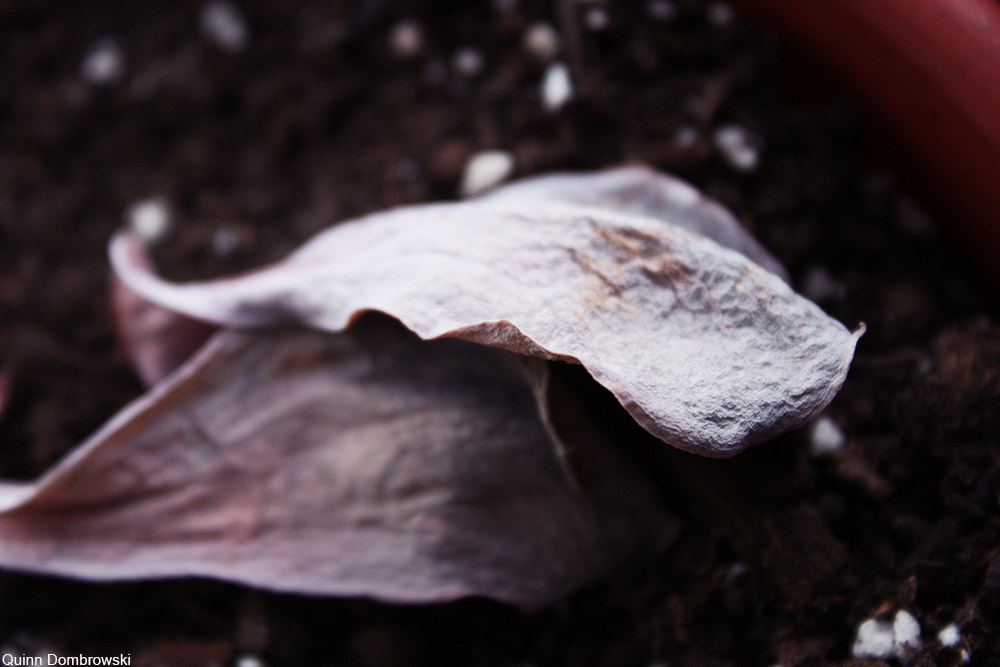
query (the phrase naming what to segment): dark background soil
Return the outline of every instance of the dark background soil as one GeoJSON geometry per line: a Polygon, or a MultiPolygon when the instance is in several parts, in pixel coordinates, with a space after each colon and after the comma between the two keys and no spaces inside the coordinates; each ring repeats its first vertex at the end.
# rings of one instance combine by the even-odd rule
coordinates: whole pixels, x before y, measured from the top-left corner
{"type": "Polygon", "coordinates": [[[725,203],[789,267],[794,283],[847,325],[868,323],[850,377],[828,413],[848,436],[848,445],[830,458],[809,457],[807,431],[791,433],[729,461],[712,461],[654,446],[627,424],[610,421],[622,443],[642,452],[685,531],[668,553],[629,564],[612,578],[533,616],[481,599],[427,608],[279,595],[203,580],[99,585],[12,574],[0,574],[0,653],[132,654],[133,665],[227,665],[249,654],[271,665],[846,665],[861,621],[905,608],[921,623],[925,645],[911,665],[958,665],[964,648],[975,665],[1000,664],[1000,337],[995,298],[951,234],[946,212],[927,224],[918,204],[878,156],[859,112],[811,79],[808,104],[783,85],[789,54],[740,20],[718,26],[704,2],[677,0],[678,16],[666,22],[651,19],[646,2],[585,3],[579,10],[605,6],[610,22],[602,32],[581,31],[577,97],[557,115],[543,112],[538,87],[545,66],[522,49],[523,31],[535,19],[559,23],[555,4],[527,1],[505,12],[486,2],[240,2],[252,34],[245,51],[227,54],[198,33],[199,3],[0,0],[0,363],[11,378],[10,399],[0,425],[0,476],[32,479],[142,390],[114,341],[108,309],[105,243],[132,202],[162,196],[174,212],[173,232],[156,252],[166,274],[178,278],[215,275],[277,259],[319,229],[345,218],[400,203],[453,198],[463,164],[475,151],[500,147],[515,154],[518,175],[644,162],[685,177],[725,203]],[[747,175],[730,169],[710,143],[713,127],[738,121],[765,144],[759,168],[747,175]],[[125,52],[125,73],[118,83],[97,87],[81,79],[80,63],[93,44],[111,36],[125,52]],[[417,58],[401,60],[387,46],[388,31],[402,19],[418,19],[425,31],[426,46],[417,58]],[[484,70],[470,79],[453,72],[451,58],[464,45],[480,49],[484,70]],[[960,646],[941,648],[935,633],[953,621],[962,629],[960,646]],[[699,129],[699,139],[684,148],[674,138],[681,124],[699,129]]]}

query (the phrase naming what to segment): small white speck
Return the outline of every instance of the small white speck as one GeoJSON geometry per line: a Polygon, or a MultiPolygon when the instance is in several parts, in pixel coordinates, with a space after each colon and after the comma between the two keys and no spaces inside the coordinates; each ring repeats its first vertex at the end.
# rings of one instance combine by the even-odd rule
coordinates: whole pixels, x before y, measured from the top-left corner
{"type": "Polygon", "coordinates": [[[721,586],[724,588],[730,588],[740,579],[746,575],[749,570],[748,566],[742,562],[736,562],[728,568],[721,581],[721,586]]]}
{"type": "Polygon", "coordinates": [[[388,42],[391,52],[397,57],[403,59],[410,59],[419,55],[424,50],[424,35],[422,27],[417,21],[405,20],[398,23],[390,30],[388,42]]]}
{"type": "Polygon", "coordinates": [[[583,21],[586,28],[593,32],[599,32],[607,28],[609,21],[608,13],[602,8],[598,7],[587,9],[583,17],[583,21]]]}
{"type": "Polygon", "coordinates": [[[235,667],[266,667],[266,663],[259,657],[252,655],[244,655],[237,658],[235,662],[235,667]]]}
{"type": "Polygon", "coordinates": [[[549,112],[558,112],[573,96],[573,87],[568,67],[563,63],[557,62],[550,65],[545,73],[542,85],[542,100],[543,108],[549,112]]]}
{"type": "Polygon", "coordinates": [[[713,138],[715,146],[726,163],[736,171],[747,173],[754,171],[758,166],[760,159],[760,152],[757,138],[751,135],[747,129],[738,124],[733,123],[720,126],[714,131],[713,138]]]}
{"type": "Polygon", "coordinates": [[[915,618],[908,612],[904,610],[899,610],[895,616],[893,623],[894,643],[897,657],[904,657],[909,649],[915,651],[920,649],[922,645],[920,637],[921,631],[919,624],[915,618]]]}
{"type": "Polygon", "coordinates": [[[963,663],[969,663],[971,660],[971,655],[969,651],[963,648],[960,652],[960,658],[963,663]]]}
{"type": "Polygon", "coordinates": [[[842,448],[846,443],[846,436],[836,423],[829,416],[821,416],[810,426],[809,435],[809,455],[818,458],[828,456],[842,448]]]}
{"type": "Polygon", "coordinates": [[[674,20],[678,13],[677,6],[670,0],[649,0],[646,4],[646,13],[652,19],[659,22],[668,22],[674,20]]]}
{"type": "Polygon", "coordinates": [[[689,125],[680,125],[675,131],[673,137],[673,141],[679,148],[688,148],[694,145],[699,140],[699,131],[695,126],[689,125]]]}
{"type": "Polygon", "coordinates": [[[154,198],[137,202],[128,207],[126,217],[130,229],[141,242],[146,245],[153,245],[165,238],[170,231],[171,223],[171,215],[165,200],[158,198],[154,198]]]}
{"type": "Polygon", "coordinates": [[[807,268],[801,283],[801,293],[814,302],[825,302],[843,299],[847,293],[847,289],[845,285],[833,277],[825,266],[818,264],[814,264],[807,268]]]}
{"type": "Polygon", "coordinates": [[[240,247],[240,236],[237,230],[232,227],[227,225],[219,228],[213,233],[211,240],[211,245],[213,253],[219,257],[227,257],[233,254],[240,247]]]}
{"type": "Polygon", "coordinates": [[[724,2],[715,2],[708,7],[707,14],[707,19],[709,24],[717,28],[723,28],[732,24],[735,18],[735,13],[731,6],[724,2]]]}
{"type": "Polygon", "coordinates": [[[524,49],[541,62],[549,62],[556,57],[560,49],[560,38],[558,33],[549,22],[540,21],[533,24],[526,29],[524,36],[524,49]]]}
{"type": "Polygon", "coordinates": [[[106,85],[114,83],[121,79],[124,73],[124,55],[122,49],[114,39],[104,39],[92,46],[85,56],[81,64],[81,76],[90,83],[97,85],[106,85]]]}
{"type": "Polygon", "coordinates": [[[894,632],[891,624],[873,619],[868,619],[859,626],[852,650],[852,656],[857,659],[874,658],[887,658],[894,655],[894,632]]]}
{"type": "Polygon", "coordinates": [[[200,15],[200,28],[203,36],[222,50],[232,53],[236,53],[245,49],[249,42],[249,29],[242,13],[236,5],[224,0],[215,0],[203,6],[200,15]]]}
{"type": "Polygon", "coordinates": [[[485,62],[483,56],[480,51],[472,47],[464,47],[455,52],[452,59],[452,68],[459,74],[465,77],[470,78],[479,76],[483,71],[485,67],[485,62]]]}
{"type": "Polygon", "coordinates": [[[938,634],[938,640],[942,646],[948,647],[955,646],[960,641],[961,637],[959,629],[956,624],[952,623],[940,630],[938,634]]]}
{"type": "Polygon", "coordinates": [[[491,150],[477,153],[469,158],[464,168],[459,190],[461,197],[472,197],[495,187],[511,176],[515,165],[513,155],[507,151],[491,150]]]}

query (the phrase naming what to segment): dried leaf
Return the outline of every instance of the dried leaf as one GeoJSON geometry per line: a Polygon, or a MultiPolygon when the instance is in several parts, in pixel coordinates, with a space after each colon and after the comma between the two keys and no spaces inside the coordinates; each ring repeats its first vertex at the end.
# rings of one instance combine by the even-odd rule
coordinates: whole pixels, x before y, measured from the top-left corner
{"type": "Polygon", "coordinates": [[[754,237],[747,232],[733,215],[718,203],[707,198],[692,185],[680,179],[645,167],[634,166],[589,173],[558,173],[521,180],[497,189],[480,199],[493,203],[504,202],[523,205],[533,202],[556,201],[590,206],[655,218],[709,238],[721,245],[735,250],[788,282],[787,270],[754,237]]]}
{"type": "MultiPolygon", "coordinates": [[[[116,335],[139,377],[148,388],[177,368],[185,361],[216,331],[215,327],[166,309],[140,297],[122,283],[117,277],[113,277],[111,283],[111,297],[116,335]]],[[[151,270],[152,264],[148,255],[140,245],[134,245],[132,249],[131,263],[151,270]]]]}
{"type": "Polygon", "coordinates": [[[549,359],[581,363],[648,430],[678,447],[722,457],[807,419],[829,401],[845,376],[857,337],[787,288],[779,265],[723,211],[684,184],[642,169],[623,169],[590,176],[558,176],[517,183],[470,203],[411,207],[363,218],[321,234],[281,264],[238,278],[177,287],[157,278],[134,238],[120,234],[112,243],[111,255],[122,282],[115,297],[122,337],[142,376],[152,383],[177,365],[208,330],[192,328],[189,316],[228,328],[306,324],[309,328],[220,331],[196,354],[34,484],[0,483],[0,566],[96,579],[202,574],[279,590],[427,602],[480,594],[535,609],[598,577],[638,548],[662,548],[676,532],[644,475],[590,423],[583,405],[550,374],[549,359]]]}
{"type": "Polygon", "coordinates": [[[392,315],[424,339],[459,338],[525,355],[581,363],[598,382],[607,387],[642,426],[669,444],[704,455],[723,458],[809,420],[831,400],[845,378],[858,337],[791,290],[781,278],[735,251],[678,225],[723,235],[726,241],[760,257],[761,251],[711,205],[642,170],[623,170],[593,177],[569,177],[510,186],[516,194],[500,194],[465,203],[410,206],[367,216],[321,233],[281,263],[239,277],[180,285],[166,283],[132,260],[136,241],[121,233],[112,241],[111,258],[117,273],[131,289],[161,306],[224,327],[257,327],[295,322],[335,333],[343,330],[361,313],[372,309],[392,315]],[[586,187],[587,178],[601,196],[591,205],[567,203],[586,187]],[[661,209],[671,224],[650,214],[661,209]],[[519,186],[535,194],[516,196],[519,186]],[[596,206],[612,199],[612,208],[596,206]]]}
{"type": "Polygon", "coordinates": [[[389,318],[369,315],[338,336],[307,330],[225,331],[218,334],[187,364],[121,413],[34,485],[0,484],[0,566],[99,580],[201,574],[278,590],[316,594],[367,595],[390,601],[437,601],[482,594],[533,609],[599,577],[641,545],[662,547],[676,531],[643,476],[613,448],[592,438],[573,442],[573,457],[582,461],[574,479],[567,476],[531,391],[545,392],[545,366],[533,365],[530,384],[516,355],[455,340],[423,342],[389,318]]]}

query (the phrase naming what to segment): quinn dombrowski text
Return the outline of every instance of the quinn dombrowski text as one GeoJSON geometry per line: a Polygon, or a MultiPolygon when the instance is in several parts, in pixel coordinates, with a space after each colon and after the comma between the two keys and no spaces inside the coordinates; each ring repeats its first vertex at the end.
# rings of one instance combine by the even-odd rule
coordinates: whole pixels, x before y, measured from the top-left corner
{"type": "Polygon", "coordinates": [[[3,653],[0,657],[0,662],[4,666],[124,666],[131,665],[131,656],[124,654],[116,656],[61,656],[49,652],[46,657],[22,655],[18,656],[8,653],[3,653]]]}

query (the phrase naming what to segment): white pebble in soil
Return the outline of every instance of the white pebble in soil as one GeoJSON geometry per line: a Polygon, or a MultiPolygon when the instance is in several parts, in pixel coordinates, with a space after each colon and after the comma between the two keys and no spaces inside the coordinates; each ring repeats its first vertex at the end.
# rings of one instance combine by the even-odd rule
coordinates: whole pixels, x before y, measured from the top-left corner
{"type": "Polygon", "coordinates": [[[588,9],[584,14],[583,21],[586,28],[593,32],[599,32],[605,30],[609,23],[609,16],[605,9],[598,7],[588,9]]]}
{"type": "Polygon", "coordinates": [[[809,427],[809,453],[812,457],[819,458],[829,456],[844,447],[847,441],[846,437],[838,425],[829,416],[821,416],[809,427]]]}
{"type": "Polygon", "coordinates": [[[140,242],[147,246],[153,245],[161,241],[169,234],[171,226],[171,214],[168,206],[162,198],[153,198],[134,203],[128,207],[126,214],[127,225],[140,242]]]}
{"type": "Polygon", "coordinates": [[[744,562],[736,562],[729,567],[725,573],[720,583],[722,588],[731,588],[749,572],[749,568],[744,562]]]}
{"type": "Polygon", "coordinates": [[[744,173],[749,173],[755,171],[761,159],[760,140],[749,132],[744,126],[734,123],[718,126],[713,134],[713,141],[716,149],[728,166],[737,171],[744,173]]]}
{"type": "Polygon", "coordinates": [[[676,128],[673,137],[673,141],[676,146],[683,149],[689,148],[695,145],[699,138],[699,131],[694,125],[681,125],[676,128]]]}
{"type": "Polygon", "coordinates": [[[452,58],[452,67],[455,72],[460,75],[467,78],[473,78],[482,74],[485,67],[485,62],[482,53],[473,47],[464,47],[456,51],[452,58]]]}
{"type": "Polygon", "coordinates": [[[572,99],[574,93],[573,86],[568,67],[562,62],[551,63],[544,75],[542,86],[542,104],[544,109],[551,113],[558,112],[566,103],[572,99]]]}
{"type": "Polygon", "coordinates": [[[389,48],[393,55],[401,59],[411,59],[417,57],[423,52],[425,44],[424,33],[420,24],[413,20],[404,20],[393,26],[389,33],[388,40],[389,48]]]}
{"type": "Polygon", "coordinates": [[[496,150],[478,152],[469,158],[463,170],[463,175],[459,188],[459,192],[462,197],[471,197],[487,191],[495,187],[510,177],[514,170],[515,163],[513,155],[506,151],[496,150]]]}
{"type": "Polygon", "coordinates": [[[886,659],[894,657],[904,662],[910,657],[911,653],[921,649],[920,627],[915,618],[907,611],[901,610],[896,613],[892,622],[868,619],[859,626],[855,641],[852,647],[852,656],[857,659],[886,659]]]}
{"type": "Polygon", "coordinates": [[[526,30],[524,36],[524,49],[538,60],[547,63],[554,59],[558,54],[561,46],[559,34],[551,24],[542,20],[529,26],[526,30]]]}
{"type": "Polygon", "coordinates": [[[125,68],[124,52],[115,40],[109,38],[101,40],[92,46],[81,63],[81,75],[86,82],[96,85],[107,85],[115,83],[122,78],[125,68]]]}
{"type": "Polygon", "coordinates": [[[714,2],[708,8],[706,17],[710,25],[716,28],[724,28],[729,26],[735,21],[735,13],[732,7],[728,4],[724,2],[714,2]]]}
{"type": "Polygon", "coordinates": [[[241,244],[241,240],[239,232],[234,228],[228,225],[218,228],[213,234],[211,240],[211,245],[212,251],[217,257],[224,258],[233,255],[239,248],[241,244]]]}
{"type": "Polygon", "coordinates": [[[859,626],[852,649],[852,656],[856,659],[885,659],[894,655],[894,635],[891,623],[869,619],[859,626]]]}
{"type": "Polygon", "coordinates": [[[899,610],[896,615],[893,622],[894,641],[896,646],[897,656],[901,657],[905,656],[907,649],[918,650],[922,647],[922,642],[920,638],[921,633],[921,629],[916,619],[908,612],[904,610],[899,610]]]}
{"type": "Polygon", "coordinates": [[[235,4],[222,0],[215,0],[203,6],[200,14],[199,25],[203,37],[222,50],[231,53],[237,53],[244,50],[248,46],[250,37],[249,28],[241,11],[235,4]]]}
{"type": "Polygon", "coordinates": [[[260,658],[254,655],[244,655],[237,658],[235,662],[235,667],[267,667],[265,662],[260,658]]]}
{"type": "Polygon", "coordinates": [[[956,624],[952,623],[940,630],[937,636],[939,642],[942,646],[949,647],[957,645],[961,638],[960,632],[958,627],[956,624]]]}
{"type": "Polygon", "coordinates": [[[646,12],[649,17],[655,21],[666,23],[672,21],[677,17],[678,11],[676,4],[670,0],[649,0],[646,4],[646,12]]]}

